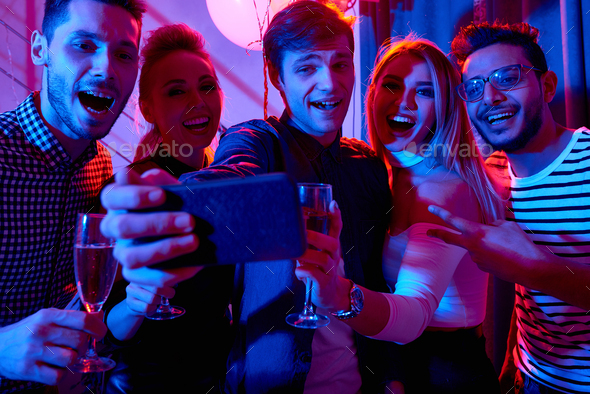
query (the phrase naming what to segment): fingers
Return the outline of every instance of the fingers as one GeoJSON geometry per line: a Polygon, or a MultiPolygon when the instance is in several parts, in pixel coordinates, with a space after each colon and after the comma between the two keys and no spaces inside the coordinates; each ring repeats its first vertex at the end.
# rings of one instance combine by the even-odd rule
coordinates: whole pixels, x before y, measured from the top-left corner
{"type": "Polygon", "coordinates": [[[131,269],[136,269],[172,259],[192,252],[197,249],[199,244],[198,239],[193,233],[188,235],[168,238],[158,241],[135,246],[122,242],[117,243],[114,250],[114,255],[124,268],[131,269]]]}
{"type": "Polygon", "coordinates": [[[328,235],[337,239],[339,239],[340,235],[343,225],[342,223],[341,212],[339,209],[337,202],[334,199],[330,204],[329,208],[330,214],[330,227],[328,235]]]}
{"type": "Polygon", "coordinates": [[[325,274],[335,274],[337,270],[337,265],[338,261],[334,259],[329,255],[322,251],[317,251],[310,249],[308,249],[303,256],[299,257],[298,261],[303,265],[308,266],[314,266],[321,270],[325,274]]]}
{"type": "Polygon", "coordinates": [[[142,183],[146,184],[155,185],[167,185],[180,184],[180,182],[173,176],[167,172],[163,170],[159,169],[152,169],[147,171],[141,175],[141,179],[142,183]]]}
{"type": "Polygon", "coordinates": [[[428,208],[429,211],[439,217],[443,220],[448,224],[456,228],[461,232],[471,232],[476,229],[478,224],[461,218],[451,214],[450,212],[440,207],[431,204],[428,208]]]}
{"type": "Polygon", "coordinates": [[[123,275],[129,282],[133,282],[142,286],[152,286],[160,288],[166,286],[171,287],[176,284],[191,278],[204,267],[186,267],[167,270],[149,269],[151,268],[145,267],[134,269],[129,269],[123,266],[123,275]]]}
{"type": "Polygon", "coordinates": [[[326,274],[323,270],[316,266],[311,264],[302,264],[295,268],[295,274],[299,280],[303,280],[307,278],[311,279],[315,284],[319,284],[320,288],[326,280],[326,274]]]}
{"type": "MultiPolygon", "coordinates": [[[[151,312],[156,309],[161,297],[154,291],[150,291],[143,287],[132,282],[126,289],[127,294],[126,303],[129,310],[139,315],[144,315],[151,312]]],[[[151,286],[145,286],[150,289],[158,289],[151,286]]]]}
{"type": "Polygon", "coordinates": [[[457,245],[455,246],[465,247],[465,243],[463,235],[459,234],[455,234],[441,229],[428,229],[427,232],[427,236],[441,239],[443,241],[448,244],[457,245]]]}
{"type": "Polygon", "coordinates": [[[168,287],[142,286],[135,283],[131,283],[127,286],[126,291],[128,296],[132,296],[140,300],[149,304],[155,301],[159,301],[161,296],[168,298],[173,298],[175,294],[175,291],[173,287],[168,287]]]}
{"type": "Polygon", "coordinates": [[[77,359],[78,355],[78,351],[70,348],[59,346],[54,345],[56,344],[45,345],[45,348],[40,350],[42,350],[42,356],[40,357],[40,361],[50,365],[64,368],[73,363],[77,359]]]}
{"type": "Polygon", "coordinates": [[[101,223],[101,231],[106,237],[110,237],[118,239],[132,239],[144,237],[183,234],[193,231],[195,223],[194,219],[190,214],[183,212],[160,212],[156,213],[139,213],[117,214],[110,214],[105,217],[101,223]]]}
{"type": "Polygon", "coordinates": [[[151,208],[162,205],[165,201],[165,192],[160,188],[153,186],[122,185],[117,183],[113,185],[109,185],[102,190],[101,195],[101,202],[103,206],[109,210],[133,210],[151,208]]]}
{"type": "Polygon", "coordinates": [[[35,369],[37,369],[36,374],[39,378],[34,380],[51,386],[55,386],[62,380],[66,373],[70,373],[67,369],[63,368],[56,368],[50,365],[46,365],[39,363],[35,369]]]}
{"type": "Polygon", "coordinates": [[[144,315],[155,310],[161,299],[161,296],[172,298],[175,294],[174,288],[168,287],[159,288],[151,286],[142,286],[132,283],[126,288],[127,294],[127,306],[131,311],[140,315],[144,315]]]}
{"type": "Polygon", "coordinates": [[[330,255],[331,257],[335,258],[339,250],[340,246],[339,239],[333,237],[329,235],[325,235],[311,230],[306,230],[308,244],[313,246],[320,250],[324,251],[330,255]]]}
{"type": "Polygon", "coordinates": [[[55,325],[61,328],[70,328],[68,329],[83,331],[94,336],[98,339],[102,339],[106,333],[107,329],[102,321],[103,313],[98,313],[92,314],[80,311],[64,310],[50,308],[41,310],[36,314],[37,318],[33,325],[36,329],[31,331],[36,335],[43,337],[49,335],[51,330],[51,326],[55,325]]]}

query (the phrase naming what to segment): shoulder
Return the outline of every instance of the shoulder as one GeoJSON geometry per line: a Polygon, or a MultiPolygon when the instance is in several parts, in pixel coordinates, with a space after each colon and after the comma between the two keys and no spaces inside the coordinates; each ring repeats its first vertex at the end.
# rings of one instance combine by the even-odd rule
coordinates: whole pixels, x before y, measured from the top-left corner
{"type": "Polygon", "coordinates": [[[1,134],[7,137],[12,137],[16,132],[20,130],[20,126],[17,117],[16,110],[12,110],[0,114],[0,126],[1,134]]]}
{"type": "Polygon", "coordinates": [[[428,205],[436,205],[445,209],[453,214],[461,217],[465,219],[477,222],[481,222],[481,214],[479,204],[476,195],[469,185],[455,173],[447,170],[443,168],[430,176],[417,187],[416,198],[411,208],[411,213],[410,218],[411,224],[422,222],[438,224],[449,227],[444,221],[428,211],[428,205]]]}
{"type": "Polygon", "coordinates": [[[274,118],[272,117],[267,120],[258,119],[254,119],[231,126],[220,138],[219,145],[221,149],[223,144],[227,144],[231,142],[236,143],[241,142],[247,144],[261,144],[265,145],[272,141],[273,137],[277,137],[279,133],[277,129],[283,125],[274,118]]]}
{"type": "Polygon", "coordinates": [[[376,154],[372,149],[366,142],[353,138],[341,137],[340,142],[341,148],[353,151],[365,158],[375,159],[381,161],[376,154]]]}

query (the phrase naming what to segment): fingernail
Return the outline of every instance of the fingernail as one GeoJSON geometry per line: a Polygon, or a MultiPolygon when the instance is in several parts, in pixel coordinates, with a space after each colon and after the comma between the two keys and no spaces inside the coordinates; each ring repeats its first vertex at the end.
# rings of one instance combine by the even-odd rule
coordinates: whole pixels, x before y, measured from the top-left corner
{"type": "Polygon", "coordinates": [[[192,235],[188,235],[186,236],[185,236],[178,238],[178,245],[184,247],[184,246],[188,246],[192,244],[194,240],[194,238],[192,235]]]}
{"type": "Polygon", "coordinates": [[[337,209],[339,209],[338,203],[335,201],[334,202],[334,207],[337,209]]]}
{"type": "Polygon", "coordinates": [[[192,232],[191,219],[190,215],[186,214],[180,214],[174,219],[174,223],[177,228],[182,230],[185,232],[192,232]]]}
{"type": "Polygon", "coordinates": [[[159,201],[162,197],[163,194],[162,190],[158,189],[157,190],[151,191],[148,195],[148,197],[151,202],[155,202],[159,201]]]}

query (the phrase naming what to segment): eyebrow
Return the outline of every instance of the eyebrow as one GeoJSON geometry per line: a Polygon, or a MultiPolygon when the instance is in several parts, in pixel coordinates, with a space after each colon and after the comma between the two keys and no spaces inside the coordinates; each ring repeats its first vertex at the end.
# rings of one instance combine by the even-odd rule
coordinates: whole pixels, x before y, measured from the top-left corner
{"type": "MultiPolygon", "coordinates": [[[[398,76],[391,74],[387,74],[383,76],[383,80],[388,79],[392,79],[398,81],[403,82],[403,79],[398,76]]],[[[419,86],[433,86],[433,83],[430,81],[418,81],[417,84],[419,86]]]]}
{"type": "MultiPolygon", "coordinates": [[[[99,41],[105,41],[104,38],[94,33],[88,31],[82,30],[78,30],[73,32],[69,35],[73,38],[86,38],[99,41]]],[[[136,44],[134,42],[127,40],[120,40],[119,45],[126,47],[130,47],[136,50],[138,49],[136,44]]]]}
{"type": "MultiPolygon", "coordinates": [[[[173,79],[168,81],[163,85],[161,89],[164,89],[170,85],[181,84],[187,84],[187,81],[184,79],[173,79]]],[[[214,76],[209,74],[205,74],[200,77],[199,76],[198,82],[202,82],[203,80],[210,79],[215,80],[214,76]]]]}
{"type": "MultiPolygon", "coordinates": [[[[294,61],[293,66],[296,66],[307,61],[312,60],[321,59],[321,56],[313,52],[312,52],[294,61]]],[[[337,52],[335,55],[335,59],[347,59],[351,57],[347,54],[348,53],[341,51],[343,52],[337,52]]]]}

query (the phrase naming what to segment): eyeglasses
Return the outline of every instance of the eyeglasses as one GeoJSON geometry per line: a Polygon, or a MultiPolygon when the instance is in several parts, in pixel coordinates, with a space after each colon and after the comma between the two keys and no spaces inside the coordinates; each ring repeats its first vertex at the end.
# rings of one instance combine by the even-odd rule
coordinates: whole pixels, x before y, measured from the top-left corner
{"type": "Polygon", "coordinates": [[[519,83],[522,75],[521,71],[523,67],[530,69],[527,73],[531,70],[545,72],[537,68],[519,64],[501,67],[485,79],[472,79],[458,85],[456,89],[460,98],[468,102],[473,102],[478,100],[483,96],[486,82],[488,82],[495,88],[503,91],[512,89],[519,83]]]}

